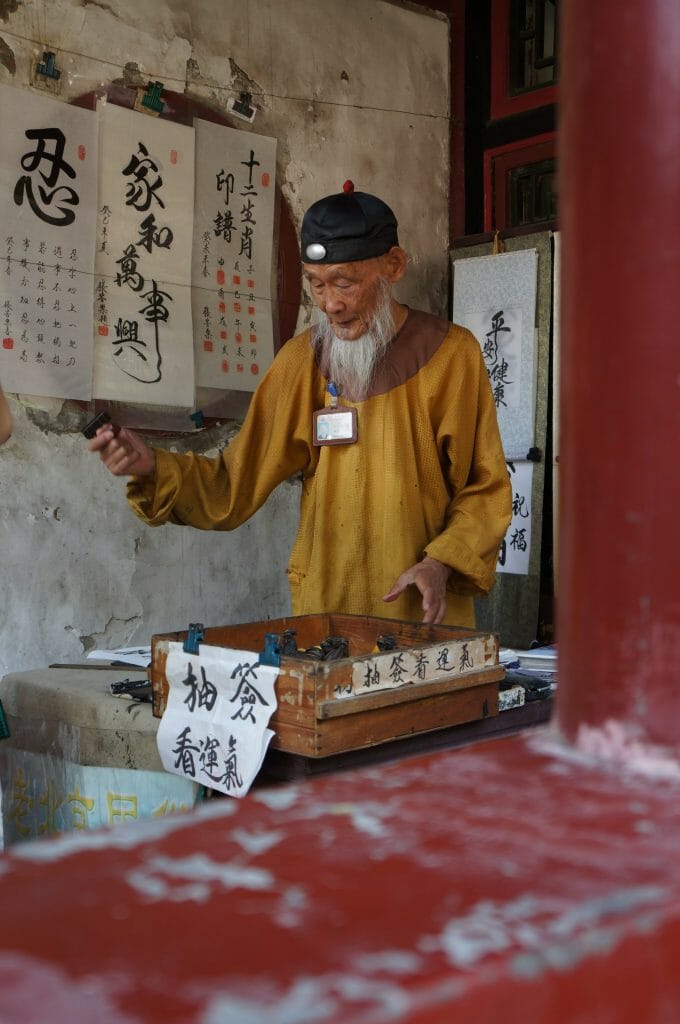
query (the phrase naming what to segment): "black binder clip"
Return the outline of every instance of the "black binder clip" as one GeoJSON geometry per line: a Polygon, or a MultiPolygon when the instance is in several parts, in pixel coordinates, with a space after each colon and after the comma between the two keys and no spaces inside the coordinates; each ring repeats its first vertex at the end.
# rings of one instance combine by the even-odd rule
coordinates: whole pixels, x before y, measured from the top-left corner
{"type": "Polygon", "coordinates": [[[259,655],[259,663],[262,665],[267,665],[276,667],[280,667],[280,662],[281,648],[279,635],[274,633],[266,633],[264,636],[264,648],[259,655]]]}
{"type": "Polygon", "coordinates": [[[199,655],[199,642],[203,640],[205,636],[205,630],[202,623],[190,623],[187,637],[183,646],[183,651],[190,654],[199,655]]]}

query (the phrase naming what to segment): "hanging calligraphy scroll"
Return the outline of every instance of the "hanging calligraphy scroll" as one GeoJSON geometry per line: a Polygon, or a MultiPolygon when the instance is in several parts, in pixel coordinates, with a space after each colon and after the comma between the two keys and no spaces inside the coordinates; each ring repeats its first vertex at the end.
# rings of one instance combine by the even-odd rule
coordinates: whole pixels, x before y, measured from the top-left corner
{"type": "MultiPolygon", "coordinates": [[[[0,122],[3,127],[3,148],[0,157],[0,187],[4,196],[4,228],[0,250],[4,268],[1,287],[3,318],[0,375],[5,391],[106,404],[120,423],[144,428],[193,432],[197,427],[188,414],[189,407],[204,410],[206,426],[216,417],[242,417],[257,381],[281,343],[294,333],[300,301],[301,267],[295,227],[275,179],[275,140],[228,127],[217,112],[188,97],[165,90],[160,118],[133,111],[136,90],[109,84],[66,103],[4,84],[0,89],[0,122]],[[191,302],[191,242],[194,216],[192,137],[195,120],[209,132],[230,132],[236,140],[227,156],[230,161],[252,161],[246,185],[261,189],[257,202],[240,206],[238,244],[249,257],[244,292],[226,290],[222,297],[215,277],[210,299],[217,302],[216,328],[240,335],[247,348],[234,347],[228,373],[217,345],[210,358],[201,345],[196,367],[204,384],[192,385],[194,366],[193,322],[202,318],[207,304],[196,294],[191,302]],[[180,168],[184,192],[172,183],[180,168]],[[97,194],[100,181],[111,194],[97,194]],[[100,143],[104,164],[97,169],[100,143]]],[[[213,255],[227,282],[228,258],[233,272],[237,256],[228,250],[213,255]]],[[[225,243],[227,192],[222,188],[222,206],[214,215],[225,243]]],[[[226,186],[234,169],[220,164],[226,186]]]]}
{"type": "Polygon", "coordinates": [[[194,398],[191,299],[191,252],[194,188],[194,133],[190,128],[146,116],[107,103],[100,110],[100,170],[96,259],[95,306],[96,331],[94,391],[95,397],[158,405],[193,406],[194,398]]]}
{"type": "Polygon", "coordinates": [[[548,411],[550,399],[550,340],[552,297],[552,251],[550,231],[505,239],[507,253],[491,256],[491,242],[458,248],[451,253],[454,276],[453,319],[471,327],[481,345],[495,396],[512,489],[512,520],[501,547],[497,568],[497,581],[489,597],[475,601],[477,626],[498,634],[504,647],[527,648],[537,638],[543,561],[542,542],[548,411]]]}
{"type": "Polygon", "coordinates": [[[527,461],[508,462],[508,469],[512,490],[512,519],[501,546],[496,571],[500,573],[513,573],[528,576],[532,536],[532,488],[534,463],[527,461]]]}
{"type": "MultiPolygon", "coordinates": [[[[273,280],[271,297],[274,350],[294,334],[298,316],[302,286],[300,254],[296,228],[286,201],[274,179],[271,185],[274,191],[274,211],[272,265],[266,280],[273,280]]],[[[187,413],[186,408],[147,405],[144,401],[106,399],[106,405],[119,423],[145,430],[160,430],[177,434],[196,431],[197,423],[187,413]]],[[[245,414],[252,392],[216,386],[212,381],[210,387],[196,384],[193,407],[201,412],[200,421],[206,428],[223,419],[240,419],[245,414]]],[[[217,129],[231,126],[230,120],[211,107],[185,94],[164,89],[162,94],[163,108],[157,120],[192,127],[198,118],[217,129]]],[[[105,99],[107,103],[132,111],[137,94],[135,89],[109,83],[76,98],[73,103],[92,110],[105,99]]],[[[259,138],[254,131],[240,129],[240,134],[254,142],[259,138]]],[[[239,374],[238,388],[244,386],[245,374],[239,374]]],[[[187,336],[187,342],[193,351],[193,337],[187,336]]],[[[138,117],[147,119],[149,115],[138,113],[138,117]]]]}
{"type": "Polygon", "coordinates": [[[253,391],[275,355],[272,322],[271,279],[275,195],[276,140],[212,124],[196,118],[196,188],[192,274],[194,339],[196,354],[196,379],[199,386],[253,391]]]}
{"type": "Polygon", "coordinates": [[[534,443],[534,430],[536,362],[535,323],[536,308],[537,254],[534,249],[454,262],[454,286],[453,321],[469,328],[480,343],[492,386],[506,457],[511,460],[525,458],[534,443]]]}
{"type": "Polygon", "coordinates": [[[0,286],[2,305],[2,346],[0,350],[0,379],[6,391],[42,396],[88,400],[92,392],[92,337],[91,328],[97,174],[97,123],[94,114],[35,93],[3,85],[0,89],[0,124],[3,130],[0,151],[0,193],[3,211],[2,249],[3,271],[0,286]]]}

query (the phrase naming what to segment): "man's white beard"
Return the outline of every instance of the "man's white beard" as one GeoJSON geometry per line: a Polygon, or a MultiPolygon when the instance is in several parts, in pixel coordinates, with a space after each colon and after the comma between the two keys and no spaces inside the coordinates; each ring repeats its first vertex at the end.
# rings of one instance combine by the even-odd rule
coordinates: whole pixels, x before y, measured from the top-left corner
{"type": "Polygon", "coordinates": [[[319,321],[315,331],[315,342],[322,355],[322,361],[327,364],[330,378],[349,399],[360,402],[368,396],[379,364],[394,337],[395,326],[391,302],[391,289],[386,279],[379,282],[376,307],[368,323],[368,330],[356,340],[347,341],[337,337],[326,315],[319,311],[318,316],[319,321]]]}

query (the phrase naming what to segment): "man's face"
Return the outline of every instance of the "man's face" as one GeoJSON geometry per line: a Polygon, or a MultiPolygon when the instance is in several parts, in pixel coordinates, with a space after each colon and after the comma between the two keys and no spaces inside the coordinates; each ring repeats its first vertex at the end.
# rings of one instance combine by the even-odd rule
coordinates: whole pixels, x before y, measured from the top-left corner
{"type": "Polygon", "coordinates": [[[327,317],[335,336],[344,341],[354,341],[366,334],[369,329],[372,315],[377,305],[382,268],[380,258],[368,260],[326,265],[303,264],[304,275],[308,282],[314,302],[327,317]]]}

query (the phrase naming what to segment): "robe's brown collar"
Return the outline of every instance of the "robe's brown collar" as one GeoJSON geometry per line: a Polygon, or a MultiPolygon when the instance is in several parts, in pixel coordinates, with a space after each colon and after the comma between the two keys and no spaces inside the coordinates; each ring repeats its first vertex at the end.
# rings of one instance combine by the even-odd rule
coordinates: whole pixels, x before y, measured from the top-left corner
{"type": "MultiPolygon", "coordinates": [[[[368,398],[383,394],[404,383],[417,374],[435,353],[445,338],[451,326],[449,322],[426,312],[409,308],[405,322],[395,336],[377,370],[368,398]]],[[[323,357],[319,364],[320,371],[327,379],[328,375],[328,361],[323,357]]],[[[351,395],[345,395],[351,401],[351,395]]]]}

